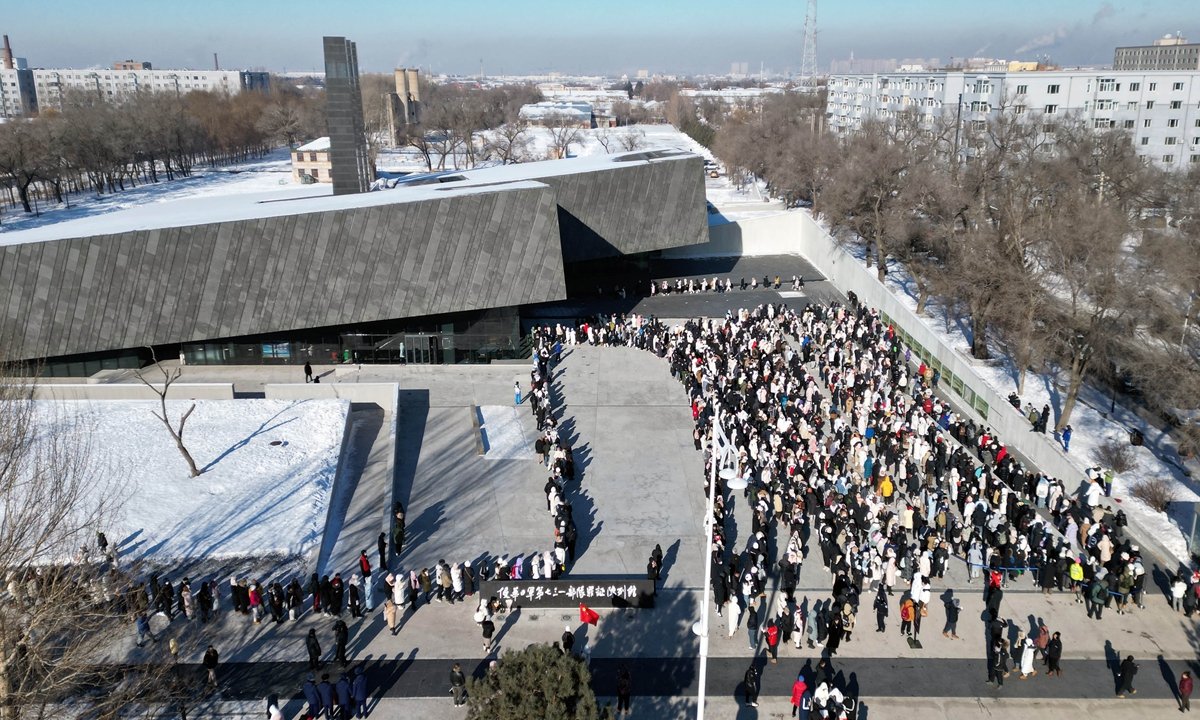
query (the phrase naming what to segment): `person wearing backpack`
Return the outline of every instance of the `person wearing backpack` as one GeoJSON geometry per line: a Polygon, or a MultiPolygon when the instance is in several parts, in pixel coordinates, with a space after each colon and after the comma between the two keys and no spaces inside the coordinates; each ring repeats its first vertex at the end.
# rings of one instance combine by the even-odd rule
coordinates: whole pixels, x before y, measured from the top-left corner
{"type": "Polygon", "coordinates": [[[779,629],[774,619],[769,619],[765,633],[767,643],[767,647],[771,663],[777,663],[777,658],[779,639],[779,629]]]}
{"type": "Polygon", "coordinates": [[[907,637],[911,636],[912,623],[915,615],[915,607],[911,597],[906,597],[902,602],[900,611],[901,623],[901,634],[907,637]]]}

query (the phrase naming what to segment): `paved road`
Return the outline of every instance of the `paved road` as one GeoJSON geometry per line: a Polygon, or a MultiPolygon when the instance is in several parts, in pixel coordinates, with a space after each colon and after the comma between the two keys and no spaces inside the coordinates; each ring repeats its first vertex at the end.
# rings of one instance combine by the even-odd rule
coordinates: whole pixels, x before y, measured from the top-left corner
{"type": "MultiPolygon", "coordinates": [[[[943,659],[848,658],[833,661],[836,682],[853,696],[970,698],[977,697],[1104,699],[1115,697],[1116,675],[1104,660],[1070,660],[1062,662],[1063,676],[1049,677],[1041,674],[1022,681],[1014,671],[1000,690],[986,684],[987,672],[984,660],[943,659]]],[[[615,672],[620,663],[627,663],[631,671],[634,695],[650,697],[694,696],[697,690],[698,664],[697,658],[641,658],[623,659],[593,659],[593,688],[599,696],[615,695],[615,672]]],[[[453,660],[408,658],[365,660],[364,664],[372,696],[395,698],[444,697],[453,660]]],[[[307,663],[260,662],[223,664],[217,671],[225,700],[248,700],[276,693],[283,697],[300,697],[299,687],[307,673],[307,663]]],[[[1140,670],[1135,680],[1136,699],[1172,699],[1175,695],[1174,679],[1185,668],[1200,672],[1200,660],[1195,659],[1163,661],[1140,657],[1140,670]]],[[[784,658],[772,665],[761,655],[752,660],[762,675],[762,695],[775,697],[790,696],[792,683],[802,670],[811,681],[818,659],[784,658]]],[[[741,694],[741,680],[752,658],[710,658],[708,691],[715,695],[741,694]]],[[[486,660],[464,661],[463,670],[481,677],[486,669],[486,660]]],[[[202,685],[204,670],[198,665],[181,666],[202,685]]],[[[322,668],[336,681],[342,668],[329,662],[322,668]]]]}

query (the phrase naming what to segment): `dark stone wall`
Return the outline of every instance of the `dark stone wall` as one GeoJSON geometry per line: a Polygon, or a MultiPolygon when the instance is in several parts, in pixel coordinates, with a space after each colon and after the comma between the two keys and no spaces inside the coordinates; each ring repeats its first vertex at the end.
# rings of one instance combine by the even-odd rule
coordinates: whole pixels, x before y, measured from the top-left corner
{"type": "Polygon", "coordinates": [[[0,292],[6,300],[0,320],[0,334],[8,359],[30,359],[523,304],[566,298],[554,192],[548,187],[507,189],[502,186],[490,191],[418,202],[6,246],[0,249],[0,292]]]}
{"type": "Polygon", "coordinates": [[[704,243],[708,241],[708,228],[703,161],[698,155],[646,162],[613,163],[611,169],[537,178],[556,190],[564,261],[574,262],[704,243]]]}

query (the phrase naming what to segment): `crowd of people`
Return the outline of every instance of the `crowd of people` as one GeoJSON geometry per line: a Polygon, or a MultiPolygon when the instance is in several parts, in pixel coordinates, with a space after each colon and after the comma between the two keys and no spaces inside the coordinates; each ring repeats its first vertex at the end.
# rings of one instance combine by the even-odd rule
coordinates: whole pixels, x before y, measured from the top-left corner
{"type": "MultiPolygon", "coordinates": [[[[650,281],[650,295],[689,294],[698,294],[711,292],[722,293],[734,291],[735,286],[730,277],[722,280],[716,276],[711,279],[677,278],[673,283],[668,280],[650,281]]],[[[751,277],[749,284],[743,276],[736,287],[742,291],[764,289],[781,290],[781,276],[775,276],[773,281],[765,275],[760,286],[757,276],[751,277]]],[[[804,291],[804,280],[798,275],[793,275],[789,281],[792,292],[804,291]]]]}
{"type": "MultiPolygon", "coordinates": [[[[344,611],[361,618],[383,598],[385,622],[395,635],[401,614],[428,602],[465,602],[481,581],[559,578],[574,562],[579,531],[572,516],[571,487],[578,487],[574,456],[552,410],[551,377],[565,347],[577,344],[629,346],[665,358],[691,399],[695,445],[705,456],[705,492],[714,492],[712,587],[716,614],[725,618],[730,638],[745,628],[749,648],[757,652],[761,643],[774,663],[780,644],[818,648],[829,657],[851,640],[865,600],[876,617],[876,632],[886,632],[894,608],[902,636],[916,640],[933,604],[934,584],[962,562],[969,582],[982,582],[988,615],[989,681],[1001,686],[1012,662],[1023,678],[1035,676],[1034,660],[1040,657],[1047,676],[1061,676],[1062,637],[1043,626],[1009,644],[1009,623],[999,612],[1010,584],[1027,581],[1045,593],[1070,592],[1096,621],[1113,606],[1119,614],[1143,607],[1146,573],[1139,547],[1125,534],[1125,516],[1102,501],[1111,491],[1111,475],[1094,468],[1079,490],[1025,467],[990,428],[957,414],[936,393],[940,375],[911,354],[893,328],[851,294],[847,304],[810,304],[798,311],[773,303],[672,327],[643,316],[595,318],[573,325],[536,328],[528,394],[515,387],[517,404],[525,398],[539,430],[535,450],[547,469],[546,502],[554,539],[526,555],[390,572],[387,535],[379,537],[379,563],[374,565],[364,549],[352,573],[265,583],[234,577],[225,590],[217,580],[172,582],[156,573],[119,595],[138,626],[138,645],[150,636],[149,613],[204,623],[218,618],[226,594],[230,609],[253,623],[296,621],[308,610],[334,619],[338,661],[346,665],[344,611]],[[741,495],[751,514],[750,532],[735,538],[730,523],[735,496],[708,480],[713,463],[733,469],[748,485],[741,495]],[[830,599],[796,598],[797,578],[811,547],[830,579],[830,599]],[[780,588],[772,603],[766,599],[771,586],[780,588]]],[[[807,685],[792,699],[836,718],[847,704],[830,677],[807,685]]],[[[1174,608],[1191,616],[1200,606],[1200,575],[1182,572],[1170,581],[1174,608]]],[[[474,620],[483,628],[485,653],[492,653],[496,599],[480,597],[474,620]]],[[[716,279],[662,284],[662,292],[728,292],[736,286],[716,279]]],[[[943,592],[944,637],[958,639],[959,600],[943,592]]],[[[392,557],[399,555],[404,540],[404,508],[397,502],[393,515],[392,557]]],[[[313,672],[319,671],[320,648],[312,629],[307,641],[313,672]]],[[[757,678],[746,672],[747,703],[757,703],[757,678]]],[[[1029,413],[1035,430],[1044,430],[1049,408],[1029,413]]],[[[656,580],[663,558],[659,548],[648,564],[648,576],[656,580]]],[[[21,578],[10,578],[10,594],[23,592],[21,578]]],[[[361,674],[343,680],[357,688],[361,674]]]]}
{"type": "MultiPolygon", "coordinates": [[[[726,531],[731,499],[718,482],[714,522],[713,591],[717,613],[726,616],[731,636],[744,624],[751,647],[758,647],[760,629],[773,660],[779,642],[807,643],[832,655],[851,635],[863,595],[871,596],[880,632],[895,602],[902,633],[915,639],[930,608],[934,581],[943,578],[952,562],[964,562],[970,582],[982,581],[993,628],[1009,626],[998,614],[1005,589],[1022,578],[1046,592],[1071,592],[1096,620],[1115,605],[1119,614],[1143,606],[1146,574],[1138,546],[1124,533],[1125,515],[1103,503],[1106,482],[1097,468],[1078,491],[1059,480],[1027,469],[989,428],[957,414],[935,394],[938,374],[910,354],[896,331],[851,294],[847,305],[809,305],[799,312],[774,304],[672,327],[643,316],[594,318],[578,326],[580,342],[641,348],[665,358],[692,398],[696,448],[705,450],[707,482],[709,464],[727,462],[749,483],[743,495],[752,512],[752,526],[738,549],[726,531]],[[832,600],[797,603],[794,590],[811,539],[831,580],[832,600]],[[713,425],[718,416],[735,455],[727,461],[712,452],[713,425]],[[783,590],[769,608],[765,598],[771,579],[783,590]]],[[[1176,577],[1180,611],[1194,612],[1200,588],[1195,572],[1176,577]]],[[[945,636],[957,637],[958,600],[947,593],[945,636]]],[[[992,663],[1009,658],[1006,640],[993,630],[992,663]]],[[[1052,647],[1050,636],[1027,640],[1052,647]]],[[[1024,665],[1023,648],[1013,658],[1024,665]]]]}

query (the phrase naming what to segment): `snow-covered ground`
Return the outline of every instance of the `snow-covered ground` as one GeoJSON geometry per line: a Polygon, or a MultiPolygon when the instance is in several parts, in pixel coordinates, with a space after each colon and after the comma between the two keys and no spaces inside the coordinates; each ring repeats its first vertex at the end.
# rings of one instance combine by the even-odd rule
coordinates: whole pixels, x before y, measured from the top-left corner
{"type": "MultiPolygon", "coordinates": [[[[57,417],[91,428],[89,463],[100,472],[120,471],[124,495],[120,510],[105,530],[108,539],[119,546],[123,555],[169,561],[185,558],[221,559],[271,555],[289,557],[306,555],[320,546],[350,403],[345,400],[198,400],[185,426],[184,443],[203,472],[194,479],[166,429],[153,414],[158,401],[39,401],[37,410],[47,432],[55,432],[57,417]]],[[[168,401],[168,414],[176,422],[192,401],[168,401]]]]}
{"type": "MultiPolygon", "coordinates": [[[[1182,562],[1190,564],[1190,556],[1181,526],[1190,528],[1191,502],[1200,502],[1194,486],[1173,463],[1166,461],[1174,451],[1173,444],[1163,431],[1118,404],[1115,416],[1105,417],[1109,407],[1108,395],[1085,384],[1069,421],[1073,431],[1068,458],[1081,472],[1103,464],[1095,457],[1096,450],[1111,438],[1128,444],[1130,429],[1137,428],[1145,434],[1145,445],[1132,448],[1137,461],[1134,469],[1116,476],[1113,493],[1125,511],[1141,527],[1154,534],[1160,542],[1182,562]],[[1174,483],[1178,502],[1175,507],[1179,514],[1157,512],[1128,494],[1131,487],[1148,478],[1167,478],[1174,483]]],[[[1055,366],[1045,371],[1027,374],[1024,394],[1020,396],[1023,408],[1027,402],[1039,409],[1048,404],[1058,418],[1065,400],[1068,376],[1064,370],[1055,366]]],[[[967,316],[953,316],[947,321],[944,308],[939,304],[930,303],[921,319],[944,342],[969,360],[970,324],[967,316]]],[[[1018,371],[998,348],[992,348],[996,363],[973,365],[974,372],[1003,398],[1018,389],[1018,371]]],[[[915,314],[917,303],[916,285],[901,265],[891,264],[885,284],[915,314]]],[[[861,262],[864,258],[860,249],[852,249],[851,253],[861,262]]]]}
{"type": "Polygon", "coordinates": [[[20,208],[5,208],[0,221],[0,234],[104,214],[135,206],[177,199],[263,192],[312,189],[292,181],[289,150],[281,147],[262,159],[213,169],[198,166],[190,177],[143,185],[128,190],[96,196],[93,192],[70,196],[70,206],[40,204],[40,216],[23,212],[20,208]]]}
{"type": "Polygon", "coordinates": [[[525,436],[516,405],[495,406],[485,405],[478,408],[481,421],[481,429],[485,450],[485,458],[493,460],[536,460],[532,447],[525,436]]]}
{"type": "MultiPolygon", "coordinates": [[[[70,205],[40,206],[40,215],[26,214],[17,209],[7,209],[0,218],[0,245],[4,244],[4,234],[105,215],[119,210],[180,199],[271,193],[300,196],[314,194],[314,186],[295,183],[292,179],[289,150],[282,147],[260,160],[213,169],[197,168],[191,177],[139,186],[125,191],[97,196],[89,194],[70,197],[70,205]]],[[[580,131],[579,142],[570,148],[572,158],[624,152],[620,141],[625,134],[638,136],[638,150],[673,149],[687,151],[716,162],[712,152],[669,124],[648,124],[617,128],[599,128],[580,131]],[[606,137],[609,145],[606,151],[603,141],[606,137]]],[[[737,189],[723,172],[716,178],[706,178],[706,192],[709,202],[721,209],[728,219],[783,208],[778,202],[769,203],[761,183],[751,183],[737,189]]],[[[395,173],[426,172],[426,166],[422,157],[412,148],[380,150],[376,164],[380,171],[395,173]]],[[[551,155],[552,140],[549,129],[531,126],[527,133],[526,160],[548,159],[551,155]]],[[[444,167],[455,170],[455,158],[448,158],[444,167]]]]}

